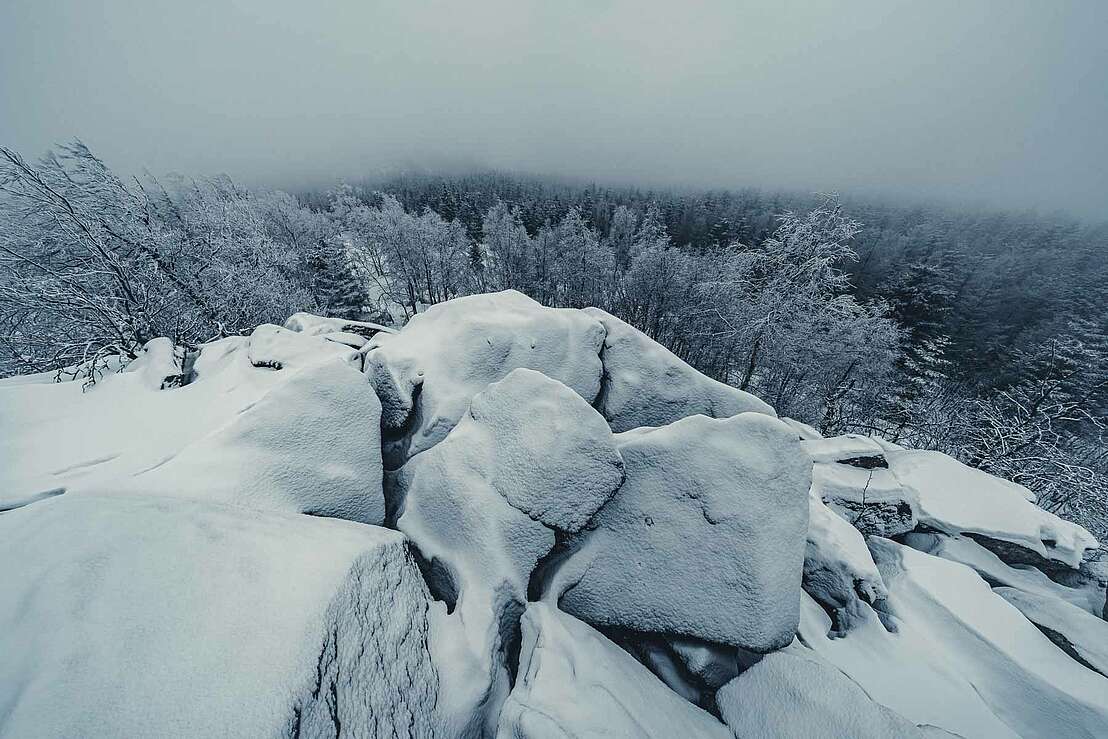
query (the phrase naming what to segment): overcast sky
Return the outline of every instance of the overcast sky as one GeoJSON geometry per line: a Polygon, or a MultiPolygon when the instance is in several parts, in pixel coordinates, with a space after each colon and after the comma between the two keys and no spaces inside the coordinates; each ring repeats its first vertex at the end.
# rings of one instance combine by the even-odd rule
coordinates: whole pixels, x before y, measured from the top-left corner
{"type": "Polygon", "coordinates": [[[1044,210],[1063,209],[1099,220],[1108,218],[1108,0],[745,0],[641,2],[593,0],[424,2],[419,0],[1,0],[0,5],[0,143],[37,156],[53,142],[78,136],[121,171],[228,173],[248,183],[290,187],[352,179],[399,166],[492,167],[605,181],[860,192],[1044,210]]]}

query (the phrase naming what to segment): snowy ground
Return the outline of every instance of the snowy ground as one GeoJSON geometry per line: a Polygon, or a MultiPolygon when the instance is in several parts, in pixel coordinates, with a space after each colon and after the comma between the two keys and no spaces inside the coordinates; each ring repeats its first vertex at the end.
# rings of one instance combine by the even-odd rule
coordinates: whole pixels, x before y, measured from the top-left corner
{"type": "Polygon", "coordinates": [[[204,346],[190,369],[166,339],[152,341],[142,357],[90,387],[41,376],[0,381],[0,736],[93,736],[910,737],[1108,737],[1108,623],[1104,619],[1108,564],[1089,533],[1038,508],[1030,491],[945,458],[860,435],[827,439],[755,398],[704,377],[635,329],[604,312],[546,309],[517,292],[463,298],[433,307],[400,330],[298,314],[285,323],[204,346]]]}

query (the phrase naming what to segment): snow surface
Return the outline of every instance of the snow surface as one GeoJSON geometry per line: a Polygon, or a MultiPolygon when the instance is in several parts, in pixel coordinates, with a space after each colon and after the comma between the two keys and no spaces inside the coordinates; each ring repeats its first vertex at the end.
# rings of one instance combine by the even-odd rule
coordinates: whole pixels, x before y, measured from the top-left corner
{"type": "Polygon", "coordinates": [[[502,378],[517,367],[531,368],[565,384],[591,403],[599,392],[602,368],[599,353],[604,337],[604,326],[580,310],[547,308],[514,290],[499,293],[469,296],[436,305],[416,316],[396,335],[379,334],[372,339],[366,355],[367,368],[383,405],[383,423],[397,435],[385,449],[386,465],[391,469],[442,440],[464,414],[472,397],[487,385],[502,378]]]}
{"type": "Polygon", "coordinates": [[[886,449],[873,438],[856,434],[846,434],[841,436],[806,439],[803,443],[804,450],[812,457],[814,462],[836,462],[842,460],[863,457],[883,457],[886,449]]]}
{"type": "Polygon", "coordinates": [[[627,480],[581,534],[567,542],[568,557],[555,576],[550,589],[562,609],[592,624],[695,637],[765,653],[790,642],[797,625],[811,466],[792,430],[775,418],[759,413],[745,413],[723,420],[692,416],[655,430],[618,437],[627,480]]]}
{"type": "Polygon", "coordinates": [[[1108,680],[1093,670],[1105,665],[1104,564],[1089,533],[1035,507],[1031,492],[939,456],[863,436],[828,437],[694,371],[667,351],[602,311],[551,310],[511,291],[434,305],[397,334],[369,324],[306,315],[188,351],[157,338],[135,360],[91,386],[42,376],[0,382],[0,733],[15,736],[601,736],[1104,736],[1108,720],[1108,680]]]}
{"type": "MultiPolygon", "coordinates": [[[[836,462],[814,463],[812,473],[812,492],[830,508],[864,533],[882,536],[894,536],[913,530],[917,524],[917,497],[914,491],[903,486],[890,470],[883,468],[866,469],[836,462]]],[[[811,449],[808,443],[802,443],[806,451],[811,449]]]]}
{"type": "Polygon", "coordinates": [[[1061,562],[1074,569],[1078,568],[1086,551],[1097,548],[1099,542],[1081,526],[1064,520],[1040,508],[1030,501],[1034,497],[1023,487],[967,466],[944,454],[930,451],[905,451],[886,453],[891,470],[902,485],[916,494],[919,512],[919,523],[929,528],[951,534],[974,533],[1017,544],[1046,558],[1061,562]]]}
{"type": "Polygon", "coordinates": [[[555,546],[555,530],[576,531],[613,493],[622,481],[622,464],[611,433],[599,414],[569,388],[532,370],[518,368],[474,397],[470,410],[438,445],[412,458],[396,475],[395,486],[404,503],[398,525],[414,542],[433,574],[461,625],[469,662],[479,665],[470,680],[473,706],[486,704],[507,688],[509,655],[518,636],[517,621],[527,600],[530,576],[540,559],[555,546]]]}
{"type": "Polygon", "coordinates": [[[1096,616],[1103,614],[1105,606],[1105,589],[1103,583],[1093,581],[1082,587],[1071,587],[1054,581],[1041,571],[1030,565],[1010,565],[1004,562],[994,553],[969,538],[931,533],[913,533],[904,536],[903,543],[917,550],[967,565],[975,570],[989,585],[1012,587],[1047,598],[1058,599],[1074,605],[1096,616]]]}
{"type": "Polygon", "coordinates": [[[688,416],[700,414],[715,418],[725,418],[744,412],[755,412],[776,415],[772,407],[750,394],[705,376],[640,331],[621,320],[597,308],[586,308],[581,312],[600,320],[606,332],[602,354],[605,382],[601,396],[597,400],[597,406],[616,433],[644,426],[663,426],[688,416]]]}
{"type": "Polygon", "coordinates": [[[249,338],[235,337],[205,345],[194,365],[195,379],[183,387],[160,389],[165,375],[179,373],[168,340],[155,340],[124,372],[107,375],[85,392],[80,382],[0,388],[0,495],[0,509],[65,489],[69,495],[89,492],[107,495],[141,493],[205,499],[276,510],[311,512],[379,524],[383,519],[379,422],[380,404],[358,368],[360,357],[350,348],[271,326],[261,326],[249,338]]]}
{"type": "Polygon", "coordinates": [[[870,537],[869,544],[886,586],[897,632],[889,634],[873,616],[841,639],[826,637],[828,618],[810,599],[803,610],[800,634],[803,642],[854,680],[875,700],[917,724],[930,724],[967,737],[1029,736],[1101,737],[1108,718],[1108,681],[1083,667],[1062,652],[968,567],[913,550],[888,540],[870,537]]]}
{"type": "Polygon", "coordinates": [[[731,739],[731,733],[715,718],[676,695],[632,657],[589,626],[545,603],[530,603],[522,618],[522,642],[518,680],[501,711],[498,737],[505,739],[544,739],[548,737],[632,737],[670,739],[674,737],[731,739]]]}
{"type": "Polygon", "coordinates": [[[801,649],[771,653],[717,692],[717,701],[723,718],[737,739],[759,739],[765,737],[803,737],[807,739],[921,739],[924,735],[911,723],[887,708],[871,700],[861,688],[838,670],[801,649]]]}
{"type": "Polygon", "coordinates": [[[1028,619],[1071,656],[1102,675],[1108,676],[1108,622],[1062,600],[1009,587],[996,587],[994,591],[1019,610],[1028,619]]]}
{"type": "Polygon", "coordinates": [[[0,561],[5,566],[0,601],[0,702],[4,708],[0,733],[6,736],[265,736],[288,735],[332,736],[334,726],[373,725],[374,720],[411,728],[414,734],[427,735],[434,729],[437,676],[428,651],[427,591],[399,533],[343,521],[255,511],[243,516],[241,508],[161,498],[107,498],[62,496],[0,515],[0,561]]]}
{"type": "Polygon", "coordinates": [[[865,605],[884,600],[887,596],[887,590],[860,532],[833,512],[815,494],[809,495],[809,521],[804,568],[804,590],[833,615],[833,635],[841,635],[850,629],[855,622],[865,618],[865,605]]]}
{"type": "Polygon", "coordinates": [[[325,317],[298,311],[285,321],[283,328],[313,336],[324,336],[345,333],[359,335],[367,339],[380,332],[389,333],[395,333],[396,329],[375,323],[331,317],[325,317]]]}

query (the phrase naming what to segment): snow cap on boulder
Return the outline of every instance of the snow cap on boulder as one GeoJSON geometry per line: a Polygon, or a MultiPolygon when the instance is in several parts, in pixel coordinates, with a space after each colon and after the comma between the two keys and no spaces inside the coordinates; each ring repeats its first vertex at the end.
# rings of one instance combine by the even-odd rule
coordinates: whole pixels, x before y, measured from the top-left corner
{"type": "Polygon", "coordinates": [[[705,376],[636,328],[598,308],[585,308],[582,312],[600,321],[606,330],[602,355],[605,377],[604,389],[597,401],[597,407],[609,422],[614,432],[621,432],[644,426],[663,426],[688,416],[699,414],[714,418],[725,418],[744,412],[756,412],[774,416],[775,412],[770,406],[753,395],[705,376]]]}
{"type": "Polygon", "coordinates": [[[433,664],[427,644],[435,640],[426,615],[431,599],[400,533],[343,521],[165,498],[62,496],[0,515],[0,562],[5,563],[0,599],[0,690],[4,734],[14,736],[328,736],[339,726],[352,735],[370,735],[381,716],[424,737],[435,733],[439,667],[433,664]]]}
{"type": "Polygon", "coordinates": [[[393,487],[403,509],[397,527],[411,538],[421,555],[428,578],[462,627],[465,653],[481,666],[470,680],[473,706],[495,705],[496,697],[507,689],[518,632],[518,618],[527,600],[530,576],[536,565],[555,545],[555,531],[575,532],[609,499],[622,480],[622,464],[611,433],[602,417],[580,396],[562,384],[530,369],[517,369],[475,396],[469,410],[440,443],[414,457],[393,475],[393,487]]]}
{"type": "Polygon", "coordinates": [[[517,682],[502,708],[497,735],[501,739],[535,739],[598,736],[668,739],[681,736],[690,739],[732,739],[730,732],[711,715],[680,698],[626,652],[587,625],[543,602],[529,603],[522,619],[522,641],[517,682]]]}
{"type": "Polygon", "coordinates": [[[822,503],[813,493],[809,498],[809,520],[803,582],[805,591],[824,607],[832,617],[832,635],[842,636],[859,620],[865,617],[866,606],[874,606],[887,597],[887,590],[862,536],[856,529],[822,503]]]}
{"type": "Polygon", "coordinates": [[[384,426],[392,432],[385,453],[387,467],[394,469],[411,457],[441,441],[465,413],[474,395],[517,368],[531,368],[563,383],[591,403],[599,392],[602,367],[599,355],[605,329],[597,320],[578,310],[546,308],[521,293],[510,290],[497,293],[467,296],[431,306],[426,312],[416,315],[395,335],[377,334],[367,348],[366,366],[382,402],[384,426]]]}
{"type": "Polygon", "coordinates": [[[931,529],[954,535],[971,534],[1014,544],[1047,559],[1058,561],[1074,569],[1078,568],[1087,552],[1098,547],[1096,539],[1084,528],[1046,511],[1033,503],[1034,496],[1024,487],[965,465],[940,452],[912,450],[886,453],[890,469],[902,486],[912,492],[918,501],[919,523],[931,529]]]}
{"type": "Polygon", "coordinates": [[[790,427],[766,414],[745,413],[722,420],[693,415],[656,430],[617,436],[627,479],[614,497],[594,516],[588,528],[566,542],[567,558],[548,581],[548,591],[565,611],[596,625],[689,636],[765,653],[790,643],[796,630],[807,523],[811,464],[790,427]]]}
{"type": "Polygon", "coordinates": [[[802,737],[809,739],[922,739],[925,735],[908,720],[870,699],[859,686],[834,667],[798,648],[769,655],[717,691],[717,700],[723,719],[737,738],[802,737]]]}

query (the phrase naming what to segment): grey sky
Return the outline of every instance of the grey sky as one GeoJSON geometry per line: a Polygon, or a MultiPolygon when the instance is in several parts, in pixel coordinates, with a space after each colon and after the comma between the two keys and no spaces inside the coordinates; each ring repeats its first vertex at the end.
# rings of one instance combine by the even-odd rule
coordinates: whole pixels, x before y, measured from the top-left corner
{"type": "Polygon", "coordinates": [[[850,0],[671,2],[481,0],[465,2],[345,0],[3,0],[0,4],[0,143],[37,155],[52,142],[79,136],[118,169],[231,174],[249,183],[290,186],[350,179],[394,166],[478,165],[607,181],[840,190],[1070,211],[1097,219],[1108,218],[1108,0],[850,0]]]}

